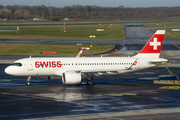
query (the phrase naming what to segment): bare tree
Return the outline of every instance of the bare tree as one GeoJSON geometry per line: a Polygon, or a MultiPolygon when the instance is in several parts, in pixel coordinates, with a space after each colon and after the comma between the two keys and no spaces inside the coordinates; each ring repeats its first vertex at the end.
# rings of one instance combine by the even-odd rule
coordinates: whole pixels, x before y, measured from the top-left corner
{"type": "Polygon", "coordinates": [[[95,19],[100,20],[98,19],[107,20],[111,20],[134,19],[157,19],[172,17],[180,17],[180,7],[158,7],[138,8],[127,8],[123,6],[115,7],[110,7],[90,6],[91,5],[85,6],[79,5],[67,6],[60,8],[55,7],[51,7],[49,8],[44,5],[38,6],[23,6],[17,5],[9,6],[11,5],[5,6],[0,5],[0,9],[5,8],[11,10],[11,13],[5,12],[0,13],[0,17],[2,18],[19,19],[29,19],[35,17],[52,20],[61,20],[65,18],[67,18],[77,20],[93,20],[95,19]]]}

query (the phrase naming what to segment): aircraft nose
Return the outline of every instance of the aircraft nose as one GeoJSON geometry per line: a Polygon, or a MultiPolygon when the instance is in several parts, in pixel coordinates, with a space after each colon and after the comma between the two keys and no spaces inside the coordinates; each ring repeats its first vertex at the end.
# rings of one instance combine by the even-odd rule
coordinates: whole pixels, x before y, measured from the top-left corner
{"type": "Polygon", "coordinates": [[[8,67],[5,69],[5,73],[7,74],[11,74],[12,69],[8,67]]]}

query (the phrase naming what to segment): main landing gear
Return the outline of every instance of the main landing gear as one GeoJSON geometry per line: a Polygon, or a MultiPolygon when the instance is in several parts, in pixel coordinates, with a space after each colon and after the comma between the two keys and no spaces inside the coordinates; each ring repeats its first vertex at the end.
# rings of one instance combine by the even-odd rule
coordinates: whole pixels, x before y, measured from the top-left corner
{"type": "Polygon", "coordinates": [[[30,86],[30,82],[31,76],[29,76],[26,83],[27,86],[30,86]]]}
{"type": "Polygon", "coordinates": [[[87,86],[88,85],[92,86],[93,85],[93,81],[92,80],[88,80],[87,82],[87,86]]]}
{"type": "Polygon", "coordinates": [[[92,86],[93,84],[92,77],[90,76],[86,77],[88,78],[87,85],[92,86]]]}

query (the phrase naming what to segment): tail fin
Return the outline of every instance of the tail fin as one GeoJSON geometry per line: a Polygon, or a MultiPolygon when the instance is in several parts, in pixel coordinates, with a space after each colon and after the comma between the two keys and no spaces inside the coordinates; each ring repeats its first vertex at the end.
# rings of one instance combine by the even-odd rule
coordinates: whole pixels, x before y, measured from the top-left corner
{"type": "Polygon", "coordinates": [[[86,51],[91,49],[89,48],[81,48],[79,53],[78,53],[76,57],[80,57],[83,51],[86,51]]]}
{"type": "Polygon", "coordinates": [[[165,33],[165,30],[157,30],[156,32],[151,38],[148,42],[143,48],[135,57],[148,57],[155,58],[159,58],[159,57],[161,50],[162,45],[165,33]]]}

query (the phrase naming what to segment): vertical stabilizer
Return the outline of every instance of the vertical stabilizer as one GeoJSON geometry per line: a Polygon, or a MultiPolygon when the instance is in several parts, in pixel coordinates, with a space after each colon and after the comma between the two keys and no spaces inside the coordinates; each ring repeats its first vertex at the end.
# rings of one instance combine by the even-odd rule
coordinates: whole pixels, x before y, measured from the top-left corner
{"type": "Polygon", "coordinates": [[[155,58],[159,58],[159,56],[161,51],[163,40],[164,40],[165,30],[157,30],[156,32],[147,43],[143,48],[135,57],[148,57],[155,58]]]}

